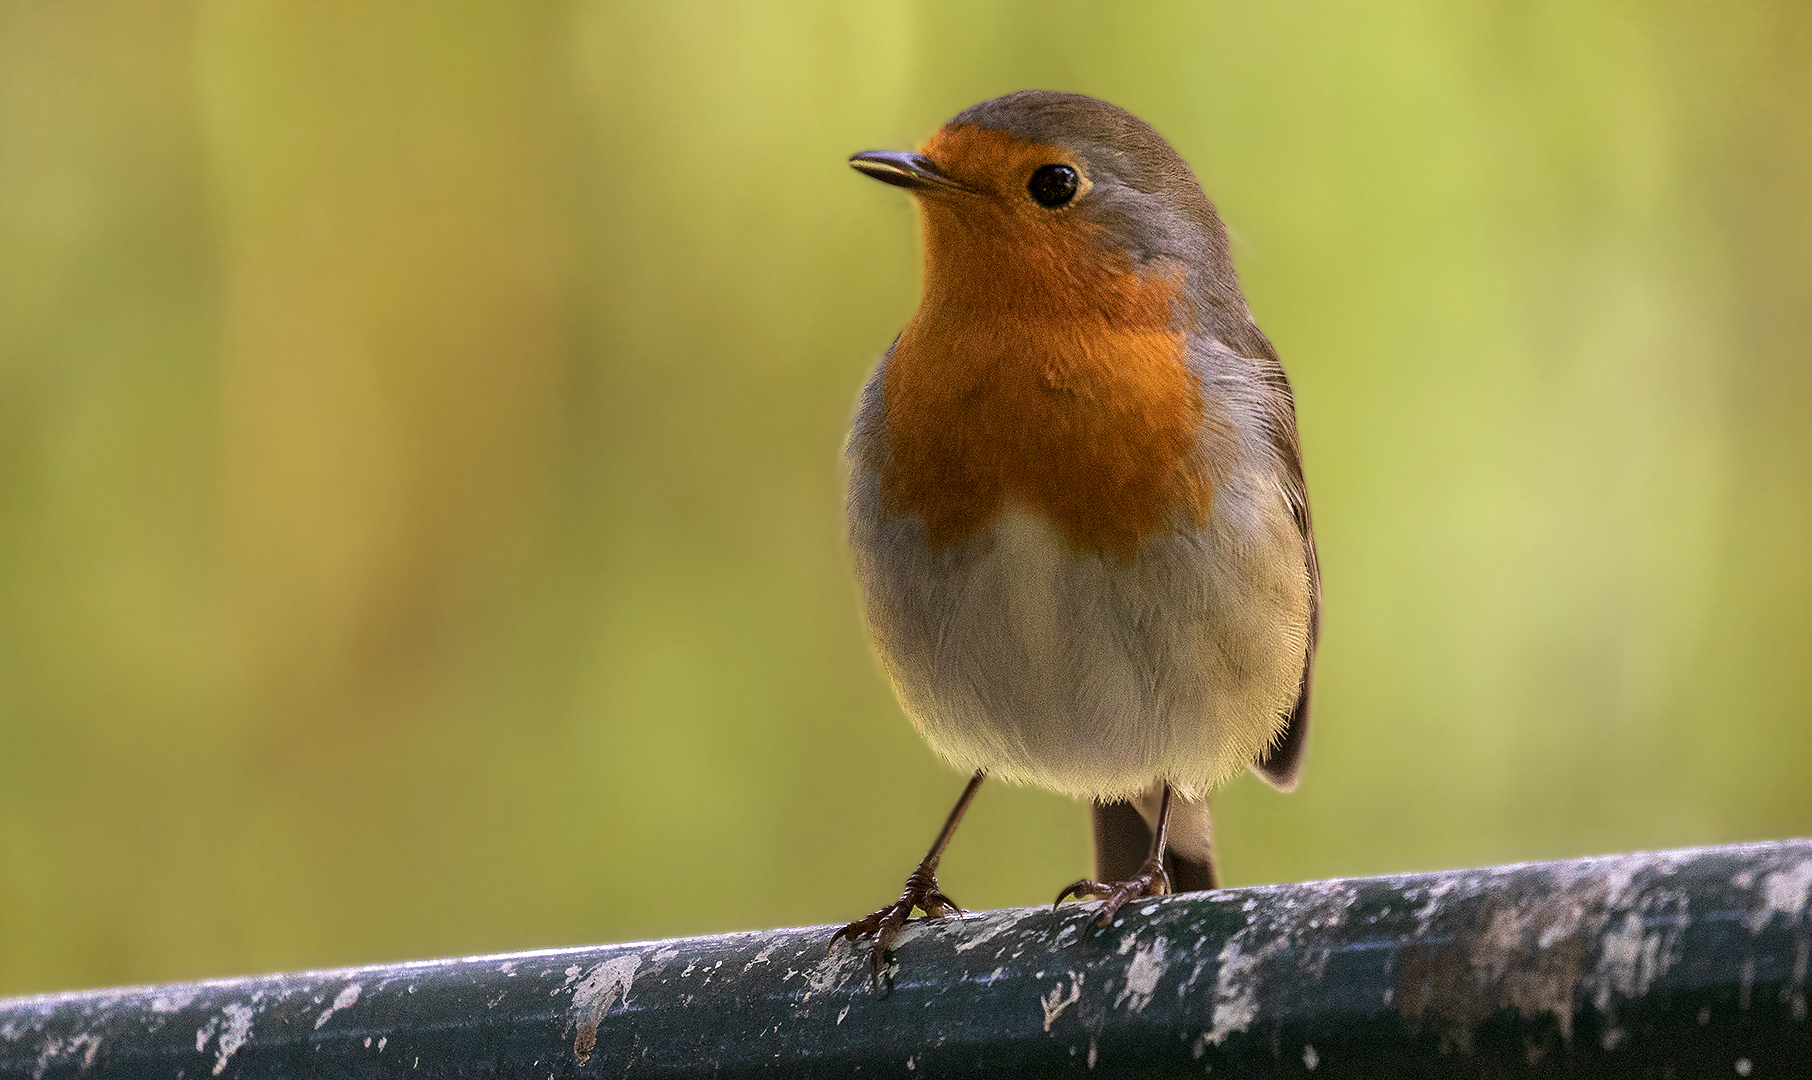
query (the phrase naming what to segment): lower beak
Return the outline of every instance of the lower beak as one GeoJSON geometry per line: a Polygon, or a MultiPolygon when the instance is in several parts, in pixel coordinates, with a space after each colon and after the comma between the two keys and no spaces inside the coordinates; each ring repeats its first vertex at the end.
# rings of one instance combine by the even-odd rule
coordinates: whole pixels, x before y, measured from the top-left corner
{"type": "Polygon", "coordinates": [[[973,190],[942,173],[929,158],[917,153],[885,151],[865,151],[853,155],[849,160],[853,168],[882,182],[916,191],[940,190],[965,193],[973,190]]]}

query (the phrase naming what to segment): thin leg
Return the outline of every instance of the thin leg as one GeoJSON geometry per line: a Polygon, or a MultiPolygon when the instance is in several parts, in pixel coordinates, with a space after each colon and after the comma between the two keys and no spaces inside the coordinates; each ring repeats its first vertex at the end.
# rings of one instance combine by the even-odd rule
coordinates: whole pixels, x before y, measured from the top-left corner
{"type": "Polygon", "coordinates": [[[1089,879],[1081,879],[1062,890],[1053,905],[1054,909],[1066,899],[1073,896],[1079,899],[1100,898],[1103,902],[1094,921],[1097,928],[1107,928],[1121,908],[1133,899],[1164,895],[1171,892],[1171,884],[1164,867],[1172,792],[1168,783],[1164,789],[1158,817],[1157,827],[1150,854],[1137,873],[1127,881],[1106,884],[1089,879]]]}
{"type": "Polygon", "coordinates": [[[940,890],[935,873],[944,851],[984,778],[984,771],[976,770],[928,852],[908,878],[899,900],[843,927],[834,934],[830,942],[832,948],[842,939],[856,940],[872,934],[876,936],[871,961],[871,985],[877,989],[886,954],[892,942],[915,908],[932,918],[962,913],[961,909],[940,890]]]}

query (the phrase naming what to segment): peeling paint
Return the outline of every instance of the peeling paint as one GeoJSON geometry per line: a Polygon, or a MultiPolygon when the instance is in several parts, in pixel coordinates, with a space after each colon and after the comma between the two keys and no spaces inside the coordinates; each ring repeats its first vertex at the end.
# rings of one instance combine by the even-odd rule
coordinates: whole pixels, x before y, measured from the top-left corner
{"type": "Polygon", "coordinates": [[[150,1002],[149,1008],[153,1013],[166,1014],[178,1012],[192,1004],[198,993],[191,988],[178,987],[170,990],[157,993],[150,1002]]]}
{"type": "Polygon", "coordinates": [[[953,947],[959,953],[968,951],[994,940],[1004,933],[1015,928],[1017,924],[1017,919],[995,917],[988,920],[988,925],[977,933],[968,936],[953,947]]]}
{"type": "Polygon", "coordinates": [[[1217,956],[1219,965],[1207,1041],[1219,1047],[1231,1034],[1247,1031],[1258,1013],[1259,971],[1261,962],[1288,943],[1284,938],[1275,939],[1251,953],[1244,951],[1243,940],[1250,931],[1250,926],[1228,940],[1217,956]]]}
{"type": "Polygon", "coordinates": [[[801,997],[801,1003],[810,1001],[812,997],[841,990],[866,963],[866,959],[854,950],[838,950],[827,955],[813,968],[805,973],[803,981],[805,989],[801,997]]]}
{"type": "Polygon", "coordinates": [[[1166,939],[1159,935],[1148,945],[1141,945],[1135,952],[1126,972],[1123,988],[1113,1004],[1117,1007],[1125,1002],[1130,1013],[1141,1013],[1150,1002],[1158,984],[1166,970],[1165,951],[1166,939]]]}
{"type": "Polygon", "coordinates": [[[59,1038],[52,1038],[46,1042],[44,1049],[38,1055],[32,1072],[33,1080],[40,1080],[44,1072],[54,1058],[62,1053],[64,1042],[59,1038]]]}
{"type": "Polygon", "coordinates": [[[229,1003],[223,1007],[216,1051],[216,1060],[211,1073],[217,1077],[224,1071],[230,1058],[250,1040],[254,1015],[253,1009],[245,1004],[229,1003]]]}
{"type": "Polygon", "coordinates": [[[629,992],[641,962],[639,955],[629,954],[601,962],[593,966],[575,986],[569,1013],[570,1024],[576,1024],[578,1029],[573,1048],[579,1066],[588,1063],[596,1046],[598,1027],[612,1005],[620,1001],[626,1006],[629,992]]]}
{"type": "Polygon", "coordinates": [[[1663,933],[1646,931],[1640,914],[1628,913],[1619,927],[1604,933],[1601,939],[1600,962],[1592,980],[1595,985],[1595,1004],[1601,1012],[1610,1012],[1612,990],[1627,998],[1636,997],[1647,993],[1655,978],[1664,973],[1670,962],[1663,933]]]}
{"type": "Polygon", "coordinates": [[[96,1058],[103,1044],[100,1037],[92,1033],[87,1033],[78,1036],[70,1041],[69,1052],[73,1054],[79,1050],[81,1054],[81,1068],[84,1072],[93,1067],[96,1058]]]}
{"type": "Polygon", "coordinates": [[[1798,926],[1804,922],[1808,900],[1812,898],[1812,860],[1804,860],[1787,869],[1770,873],[1763,879],[1759,897],[1761,904],[1748,920],[1748,928],[1752,934],[1760,932],[1776,914],[1784,916],[1790,925],[1798,926]]]}
{"type": "Polygon", "coordinates": [[[754,958],[744,965],[742,971],[746,973],[758,965],[771,963],[771,956],[778,946],[777,942],[765,946],[754,958]]]}
{"type": "Polygon", "coordinates": [[[336,1012],[349,1007],[358,1001],[361,990],[361,984],[355,982],[348,985],[338,993],[331,1004],[321,1012],[314,1024],[314,1028],[319,1031],[336,1012]]]}
{"type": "Polygon", "coordinates": [[[1457,877],[1434,883],[1425,890],[1420,890],[1418,895],[1426,898],[1426,903],[1413,913],[1417,921],[1416,936],[1426,936],[1430,930],[1442,907],[1442,900],[1452,892],[1463,887],[1463,879],[1457,877]]]}
{"type": "Polygon", "coordinates": [[[1062,989],[1063,979],[1059,979],[1051,988],[1049,992],[1039,999],[1043,1016],[1042,1030],[1048,1034],[1053,1024],[1063,1013],[1069,1007],[1080,999],[1084,977],[1074,972],[1067,972],[1071,984],[1066,994],[1062,989]]]}

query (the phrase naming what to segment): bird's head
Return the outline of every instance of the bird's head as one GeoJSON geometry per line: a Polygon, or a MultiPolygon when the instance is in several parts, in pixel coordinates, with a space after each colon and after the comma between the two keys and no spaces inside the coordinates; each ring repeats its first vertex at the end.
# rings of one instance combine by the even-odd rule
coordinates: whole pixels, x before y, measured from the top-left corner
{"type": "Polygon", "coordinates": [[[851,165],[865,174],[914,193],[921,208],[925,237],[926,302],[985,304],[994,308],[1062,311],[1087,302],[1101,279],[1129,274],[1167,283],[1171,294],[1194,300],[1191,313],[1214,329],[1250,322],[1228,254],[1225,229],[1188,165],[1154,129],[1123,109],[1084,95],[1027,90],[978,104],[955,116],[917,152],[868,151],[852,156],[851,165]]]}

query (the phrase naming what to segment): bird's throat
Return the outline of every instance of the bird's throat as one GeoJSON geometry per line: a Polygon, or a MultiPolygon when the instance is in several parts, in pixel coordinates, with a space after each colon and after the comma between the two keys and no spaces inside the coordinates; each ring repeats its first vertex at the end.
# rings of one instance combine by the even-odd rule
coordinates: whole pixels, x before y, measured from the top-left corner
{"type": "Polygon", "coordinates": [[[935,547],[961,542],[981,529],[1010,501],[1042,515],[1079,551],[1129,557],[1143,538],[1162,529],[1205,521],[1212,498],[1216,434],[1227,425],[1205,414],[1200,388],[1184,361],[1185,337],[1178,315],[1181,273],[1139,272],[1102,252],[1080,230],[982,222],[929,206],[926,213],[927,274],[924,300],[888,360],[884,386],[890,455],[881,483],[888,512],[920,517],[935,547]],[[974,234],[990,227],[1024,231],[1015,237],[974,234]]]}

